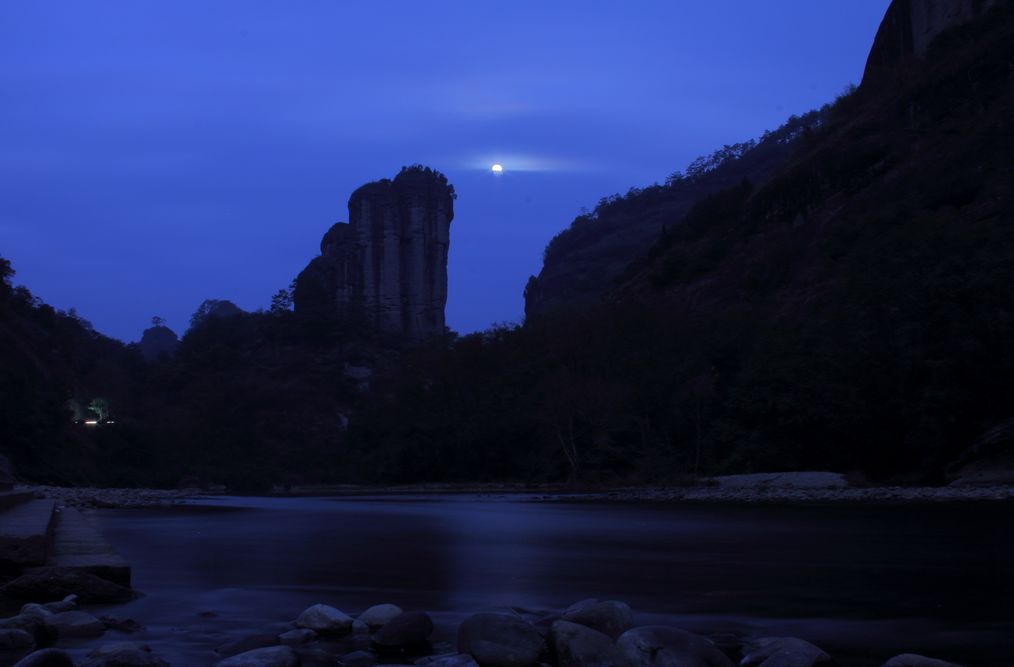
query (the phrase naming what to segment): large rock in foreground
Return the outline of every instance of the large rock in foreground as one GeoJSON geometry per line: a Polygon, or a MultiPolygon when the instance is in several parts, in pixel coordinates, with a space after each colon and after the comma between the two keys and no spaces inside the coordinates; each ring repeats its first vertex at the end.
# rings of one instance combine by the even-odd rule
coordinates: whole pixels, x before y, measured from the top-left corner
{"type": "Polygon", "coordinates": [[[314,631],[321,635],[341,635],[351,632],[354,619],[335,608],[322,604],[316,604],[303,611],[295,621],[295,625],[300,628],[306,628],[314,631]]]}
{"type": "Polygon", "coordinates": [[[57,649],[43,649],[32,653],[15,664],[14,667],[74,667],[74,664],[69,655],[62,651],[57,649]]]}
{"type": "Polygon", "coordinates": [[[275,646],[277,647],[260,648],[233,656],[217,663],[215,667],[299,667],[300,661],[297,653],[291,648],[287,646],[275,646]]]}
{"type": "Polygon", "coordinates": [[[735,667],[731,660],[706,638],[678,629],[662,626],[647,626],[629,630],[618,639],[617,646],[625,655],[633,667],[735,667]]]}
{"type": "Polygon", "coordinates": [[[388,621],[373,638],[374,645],[381,651],[404,650],[425,646],[434,628],[431,618],[425,612],[417,611],[411,611],[402,613],[388,621]]]}
{"type": "Polygon", "coordinates": [[[459,654],[447,654],[431,656],[419,660],[414,663],[420,667],[479,667],[472,656],[467,654],[457,653],[459,654]]]}
{"type": "Polygon", "coordinates": [[[820,664],[831,662],[831,656],[813,644],[799,638],[785,637],[767,637],[747,642],[744,648],[745,657],[740,662],[741,667],[752,667],[756,665],[764,667],[813,667],[820,664]]]}
{"type": "Polygon", "coordinates": [[[56,637],[56,631],[45,623],[45,618],[31,614],[20,614],[12,617],[0,619],[0,630],[21,630],[31,635],[37,645],[46,645],[51,643],[56,637]]]}
{"type": "Polygon", "coordinates": [[[105,624],[97,618],[83,611],[69,611],[54,614],[44,619],[45,624],[55,629],[60,638],[75,638],[96,637],[102,635],[105,631],[105,624]]]}
{"type": "Polygon", "coordinates": [[[518,617],[505,614],[481,613],[469,617],[459,626],[458,637],[458,649],[461,653],[470,654],[481,667],[530,667],[537,663],[545,647],[545,642],[535,627],[518,617]]]}
{"type": "Polygon", "coordinates": [[[35,648],[36,644],[35,640],[31,633],[25,630],[16,628],[9,628],[5,629],[0,629],[0,650],[31,650],[35,648]]]}
{"type": "Polygon", "coordinates": [[[377,630],[394,618],[403,613],[403,609],[393,604],[385,603],[372,606],[360,614],[357,618],[357,620],[367,625],[370,630],[377,630]]]}
{"type": "Polygon", "coordinates": [[[160,658],[157,654],[153,653],[149,646],[138,642],[122,641],[104,645],[92,651],[89,655],[89,660],[83,663],[82,667],[169,667],[168,663],[160,658]]]}
{"type": "Polygon", "coordinates": [[[626,603],[619,601],[608,601],[586,600],[570,606],[561,619],[591,628],[607,635],[614,640],[633,626],[631,609],[626,603]]]}
{"type": "Polygon", "coordinates": [[[551,626],[550,643],[558,667],[626,667],[630,664],[629,660],[609,636],[585,626],[567,621],[557,621],[551,626]]]}
{"type": "Polygon", "coordinates": [[[957,664],[916,654],[901,654],[890,659],[884,663],[883,667],[961,667],[957,664]]]}

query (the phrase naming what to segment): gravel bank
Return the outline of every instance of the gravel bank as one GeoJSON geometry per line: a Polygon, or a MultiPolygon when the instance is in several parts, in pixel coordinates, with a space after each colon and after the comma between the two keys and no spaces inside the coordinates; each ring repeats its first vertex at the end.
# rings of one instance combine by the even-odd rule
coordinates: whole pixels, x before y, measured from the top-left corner
{"type": "MultiPolygon", "coordinates": [[[[339,489],[318,488],[311,492],[293,493],[306,496],[421,495],[466,494],[480,496],[490,500],[513,499],[534,502],[564,502],[587,501],[601,502],[718,503],[909,503],[992,502],[1014,501],[1014,486],[973,487],[969,486],[927,487],[858,487],[804,488],[788,486],[767,486],[762,484],[754,486],[707,485],[670,487],[633,487],[598,489],[569,490],[558,487],[527,488],[511,485],[450,485],[432,485],[404,487],[343,487],[339,489]]],[[[58,500],[68,506],[83,508],[137,508],[170,507],[185,504],[210,494],[197,489],[183,490],[82,488],[24,485],[17,488],[58,500]]]]}
{"type": "Polygon", "coordinates": [[[197,490],[122,489],[113,488],[65,487],[37,485],[20,485],[15,489],[35,492],[39,496],[55,499],[67,506],[83,508],[145,508],[180,505],[203,494],[197,490]]]}

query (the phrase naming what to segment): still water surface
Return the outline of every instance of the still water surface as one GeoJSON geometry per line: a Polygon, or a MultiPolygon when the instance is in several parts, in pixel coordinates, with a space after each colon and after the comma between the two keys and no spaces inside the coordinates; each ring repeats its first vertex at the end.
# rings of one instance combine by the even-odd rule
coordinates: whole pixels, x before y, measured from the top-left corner
{"type": "MultiPolygon", "coordinates": [[[[631,505],[574,502],[541,504],[517,497],[443,496],[386,496],[349,498],[209,498],[187,508],[164,510],[95,510],[89,516],[134,568],[134,585],[146,596],[109,611],[134,618],[149,627],[143,637],[174,665],[212,664],[214,646],[248,634],[278,631],[308,605],[322,601],[352,614],[381,601],[430,611],[438,626],[436,640],[452,642],[454,624],[474,611],[510,606],[554,611],[586,597],[627,600],[638,623],[670,623],[719,638],[756,635],[797,635],[816,642],[846,665],[877,665],[896,652],[917,651],[977,664],[1014,664],[1014,507],[1007,505],[838,506],[631,505]]],[[[77,646],[80,655],[101,641],[77,646]]]]}

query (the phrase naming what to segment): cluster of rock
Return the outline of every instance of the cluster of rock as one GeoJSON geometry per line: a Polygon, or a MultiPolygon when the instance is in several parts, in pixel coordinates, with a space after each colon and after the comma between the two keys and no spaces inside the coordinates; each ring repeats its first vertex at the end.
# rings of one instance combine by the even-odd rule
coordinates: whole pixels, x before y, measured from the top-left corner
{"type": "MultiPolygon", "coordinates": [[[[775,637],[747,641],[728,653],[709,639],[677,628],[665,626],[635,626],[631,609],[625,602],[582,600],[559,614],[541,615],[516,610],[473,614],[458,625],[455,646],[431,644],[434,624],[427,612],[405,611],[393,604],[376,605],[353,617],[322,603],[305,609],[284,633],[255,635],[216,648],[221,658],[214,667],[299,667],[304,664],[337,664],[341,667],[382,667],[395,664],[413,664],[422,667],[736,667],[731,656],[739,658],[739,667],[814,667],[834,664],[830,655],[809,642],[797,638],[775,637]],[[368,647],[337,655],[329,652],[335,638],[359,636],[368,647]]],[[[887,660],[883,667],[956,667],[951,663],[906,653],[887,660]]]]}
{"type": "Polygon", "coordinates": [[[312,260],[297,278],[293,297],[296,314],[309,317],[335,317],[373,327],[377,330],[415,340],[442,333],[445,325],[444,312],[447,295],[447,265],[450,223],[453,217],[454,191],[443,175],[428,168],[412,167],[403,169],[393,180],[385,179],[362,186],[349,198],[349,223],[336,223],[324,236],[320,244],[321,255],[312,260]]]}
{"type": "MultiPolygon", "coordinates": [[[[97,617],[79,608],[80,596],[73,594],[54,602],[25,604],[16,616],[0,619],[0,656],[28,654],[16,663],[17,667],[73,667],[74,663],[68,654],[52,645],[58,643],[100,637],[110,630],[131,633],[141,630],[142,626],[133,620],[106,615],[97,617]]],[[[118,641],[101,646],[91,652],[81,667],[169,667],[167,663],[156,655],[149,646],[138,642],[118,641]]],[[[107,595],[97,595],[99,601],[111,601],[107,595]]]]}
{"type": "MultiPolygon", "coordinates": [[[[736,667],[733,658],[739,658],[739,667],[833,667],[831,655],[801,638],[771,637],[748,640],[739,645],[718,647],[712,640],[674,627],[657,625],[636,627],[630,607],[622,601],[589,599],[578,602],[558,614],[539,614],[518,610],[477,613],[463,620],[457,628],[455,645],[431,642],[435,624],[425,611],[405,611],[393,604],[374,605],[354,618],[329,605],[316,604],[303,611],[285,632],[249,636],[218,647],[215,667],[299,667],[304,664],[336,664],[342,667],[384,667],[396,664],[413,664],[422,667],[736,667]],[[356,637],[361,649],[339,654],[333,654],[336,638],[356,637]]],[[[14,667],[75,667],[70,655],[58,648],[43,648],[61,640],[97,637],[109,629],[132,632],[142,628],[135,622],[105,617],[97,618],[80,609],[77,595],[56,602],[26,604],[18,615],[0,621],[0,651],[29,652],[14,667]]],[[[142,642],[121,641],[104,644],[90,652],[81,667],[168,667],[168,663],[142,642]]],[[[957,667],[951,663],[913,654],[902,654],[885,661],[884,667],[957,667]]]]}
{"type": "Polygon", "coordinates": [[[109,488],[85,487],[66,487],[35,485],[18,485],[16,489],[35,493],[37,497],[52,498],[66,506],[80,508],[141,508],[170,506],[182,504],[204,493],[202,489],[195,488],[179,489],[109,488]]]}

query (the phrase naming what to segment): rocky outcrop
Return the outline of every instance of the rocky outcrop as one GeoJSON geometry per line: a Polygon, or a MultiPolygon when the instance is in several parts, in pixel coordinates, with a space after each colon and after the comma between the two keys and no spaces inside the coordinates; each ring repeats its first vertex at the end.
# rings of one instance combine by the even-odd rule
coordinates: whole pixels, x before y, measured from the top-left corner
{"type": "Polygon", "coordinates": [[[386,179],[361,186],[349,199],[349,224],[337,223],[323,236],[320,255],[311,262],[297,278],[294,296],[296,314],[313,317],[335,317],[415,340],[443,332],[447,287],[447,261],[450,223],[453,217],[454,190],[443,175],[428,168],[405,167],[393,180],[386,179]]]}
{"type": "Polygon", "coordinates": [[[893,0],[886,13],[878,30],[865,67],[863,83],[873,80],[908,59],[924,57],[932,40],[945,30],[973,19],[983,13],[995,4],[995,0],[893,0]]]}
{"type": "Polygon", "coordinates": [[[151,362],[159,360],[164,354],[166,358],[173,357],[180,344],[178,337],[171,329],[163,325],[157,325],[144,330],[142,337],[138,344],[138,348],[145,360],[151,362]]]}

